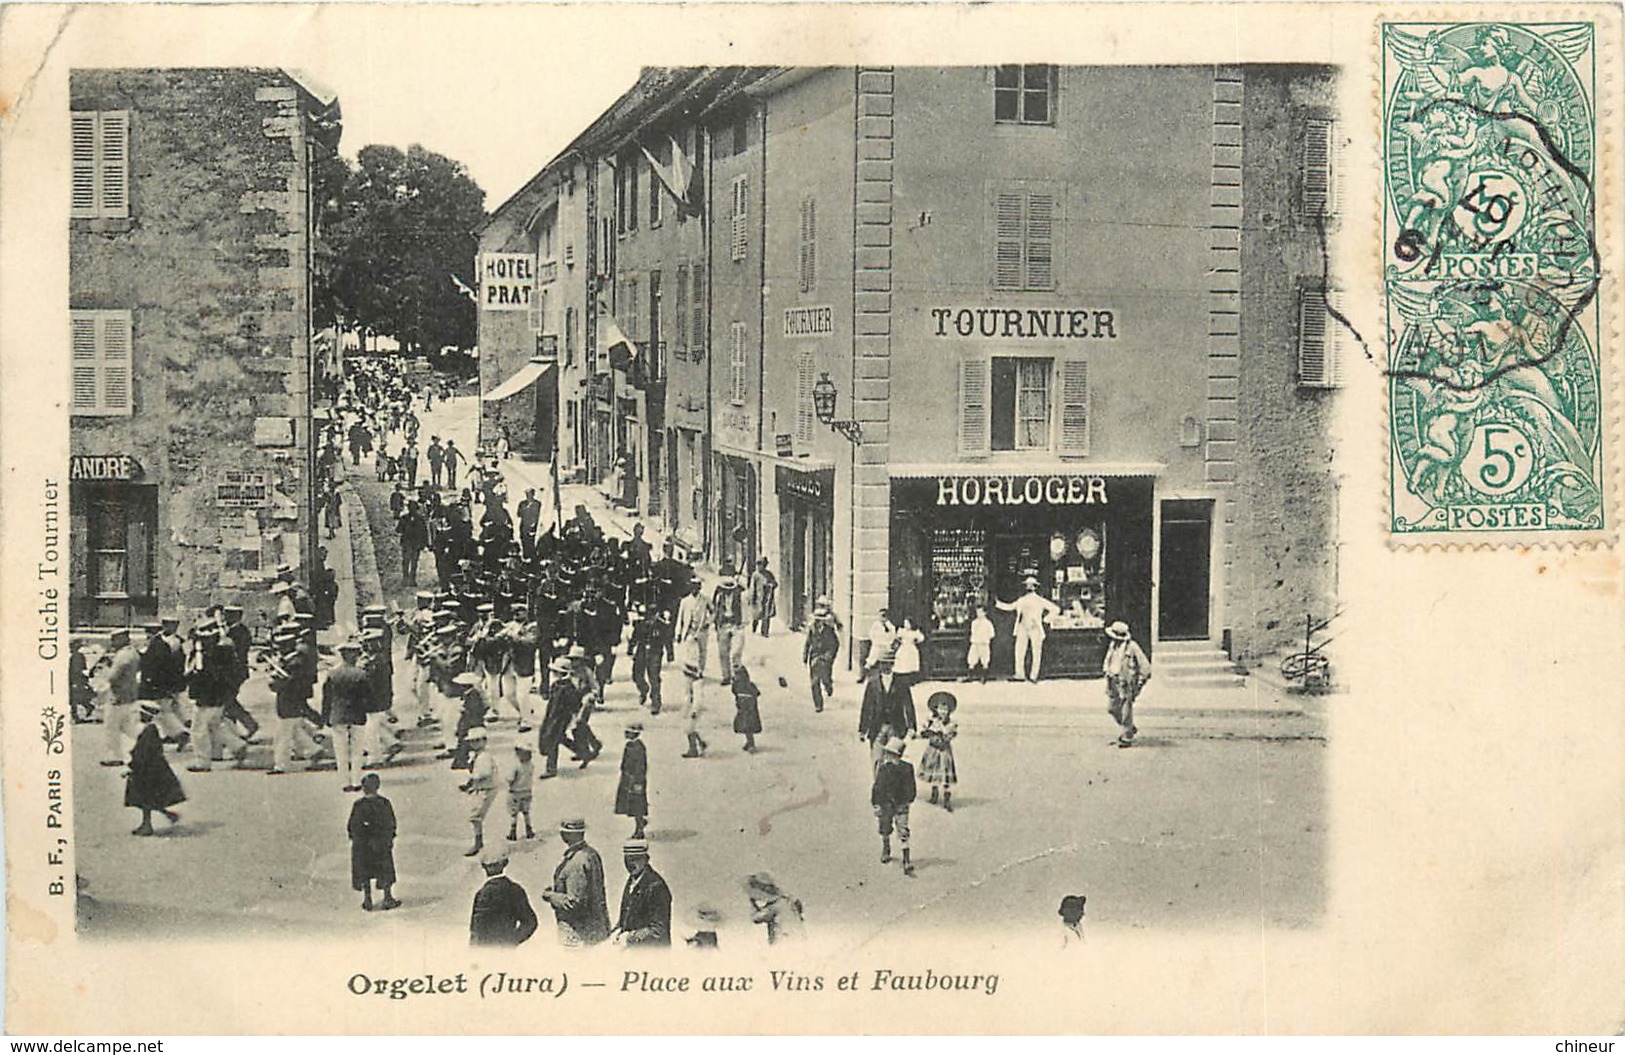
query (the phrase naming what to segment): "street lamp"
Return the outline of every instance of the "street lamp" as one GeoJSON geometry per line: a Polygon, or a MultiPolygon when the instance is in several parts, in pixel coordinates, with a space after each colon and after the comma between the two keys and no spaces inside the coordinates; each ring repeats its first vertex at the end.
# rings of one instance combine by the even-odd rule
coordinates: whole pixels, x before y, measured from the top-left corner
{"type": "Polygon", "coordinates": [[[837,420],[835,416],[838,393],[827,372],[822,372],[813,387],[812,396],[816,416],[819,422],[837,432],[853,444],[861,443],[862,438],[861,424],[853,420],[837,420]]]}

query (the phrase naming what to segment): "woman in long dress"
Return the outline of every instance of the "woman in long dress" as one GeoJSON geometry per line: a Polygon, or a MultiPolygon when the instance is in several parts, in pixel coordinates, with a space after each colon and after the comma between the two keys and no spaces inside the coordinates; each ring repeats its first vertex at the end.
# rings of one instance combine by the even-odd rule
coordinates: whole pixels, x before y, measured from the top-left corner
{"type": "Polygon", "coordinates": [[[366,911],[373,911],[372,884],[376,882],[382,895],[381,908],[387,910],[398,907],[401,903],[393,897],[392,890],[396,877],[392,846],[396,835],[396,819],[390,800],[380,795],[381,778],[375,773],[369,772],[361,780],[362,796],[353,803],[347,829],[351,844],[351,868],[353,889],[363,892],[362,908],[366,911]]]}
{"type": "Polygon", "coordinates": [[[131,752],[124,799],[125,807],[141,809],[142,823],[131,833],[138,836],[149,836],[153,834],[151,815],[154,810],[161,812],[171,825],[178,823],[180,817],[171,807],[186,801],[186,796],[178,779],[165,758],[161,736],[154,722],[159,710],[155,701],[142,701],[140,708],[141,730],[131,752]]]}

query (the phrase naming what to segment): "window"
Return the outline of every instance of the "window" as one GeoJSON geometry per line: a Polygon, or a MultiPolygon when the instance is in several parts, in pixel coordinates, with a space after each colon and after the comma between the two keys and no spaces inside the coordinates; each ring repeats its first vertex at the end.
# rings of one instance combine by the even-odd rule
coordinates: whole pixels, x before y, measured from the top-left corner
{"type": "Polygon", "coordinates": [[[689,345],[691,358],[698,363],[703,357],[708,344],[708,334],[706,330],[705,270],[696,264],[691,273],[692,281],[692,306],[691,319],[692,325],[689,345]]]}
{"type": "Polygon", "coordinates": [[[72,391],[72,414],[83,416],[127,416],[133,412],[132,383],[133,357],[132,318],[130,311],[116,310],[70,311],[72,391]]]}
{"type": "Polygon", "coordinates": [[[628,276],[623,281],[625,298],[623,309],[616,312],[616,323],[622,326],[629,337],[638,337],[641,314],[641,301],[639,293],[639,282],[636,276],[628,276]]]}
{"type": "Polygon", "coordinates": [[[627,175],[628,184],[626,196],[628,230],[635,232],[638,227],[638,207],[639,171],[642,165],[642,160],[632,155],[623,161],[622,166],[627,175]]]}
{"type": "Polygon", "coordinates": [[[540,226],[538,259],[543,262],[554,260],[554,240],[557,215],[556,210],[549,210],[545,215],[540,226]]]}
{"type": "Polygon", "coordinates": [[[1303,215],[1310,218],[1334,216],[1337,211],[1337,182],[1335,176],[1335,139],[1333,122],[1326,119],[1311,119],[1306,122],[1302,163],[1302,205],[1303,215]]]}
{"type": "Polygon", "coordinates": [[[599,278],[606,278],[613,273],[614,219],[606,216],[600,221],[600,234],[597,250],[596,268],[599,278]]]}
{"type": "Polygon", "coordinates": [[[978,456],[1001,451],[1053,450],[1062,456],[1081,456],[1089,453],[1089,399],[1087,362],[1084,358],[1013,357],[969,358],[960,362],[959,388],[960,392],[959,450],[962,455],[978,456]]]}
{"type": "Polygon", "coordinates": [[[746,358],[746,328],[744,322],[733,322],[730,326],[730,401],[737,406],[744,405],[747,395],[746,358]]]}
{"type": "Polygon", "coordinates": [[[1062,223],[1061,208],[1063,187],[1052,184],[1020,184],[1000,183],[992,187],[993,287],[1003,291],[1050,291],[1056,288],[1057,235],[1062,223]]]}
{"type": "Polygon", "coordinates": [[[679,264],[676,271],[676,325],[674,329],[674,349],[678,359],[687,359],[690,308],[688,276],[689,272],[687,264],[679,264]]]}
{"type": "Polygon", "coordinates": [[[802,200],[800,214],[798,268],[799,286],[801,293],[810,293],[816,289],[816,204],[813,198],[807,197],[802,200]]]}
{"type": "Polygon", "coordinates": [[[564,312],[563,341],[565,348],[565,362],[567,366],[574,364],[576,349],[575,326],[575,310],[574,306],[567,305],[564,312]]]}
{"type": "Polygon", "coordinates": [[[736,155],[743,153],[746,149],[748,144],[748,133],[749,125],[747,113],[741,113],[734,118],[732,126],[732,153],[736,155]]]}
{"type": "Polygon", "coordinates": [[[617,229],[620,234],[636,231],[638,224],[639,203],[638,192],[638,173],[643,161],[637,156],[629,155],[621,158],[616,167],[616,207],[617,229]]]}
{"type": "Polygon", "coordinates": [[[646,365],[653,380],[657,380],[665,374],[664,352],[662,345],[661,317],[663,310],[662,272],[658,270],[652,270],[649,274],[649,298],[647,340],[648,344],[646,365]]]}
{"type": "Polygon", "coordinates": [[[156,593],[155,562],[157,515],[157,486],[148,485],[110,484],[75,484],[74,504],[84,509],[82,574],[84,578],[81,588],[89,598],[114,601],[149,599],[156,593]]]}
{"type": "Polygon", "coordinates": [[[745,260],[747,241],[748,183],[746,175],[739,175],[732,182],[732,197],[730,259],[736,263],[745,260]]]}
{"type": "Polygon", "coordinates": [[[650,228],[660,227],[662,220],[662,210],[663,186],[654,168],[653,162],[649,161],[650,167],[648,182],[648,196],[649,224],[650,228]]]}
{"type": "Polygon", "coordinates": [[[795,430],[796,443],[809,447],[813,441],[815,413],[813,394],[815,383],[814,357],[810,350],[801,350],[797,356],[797,375],[795,430]]]}
{"type": "Polygon", "coordinates": [[[1054,125],[1056,67],[1052,65],[1002,65],[994,68],[994,97],[995,121],[999,123],[1038,125],[1054,125]]]}
{"type": "Polygon", "coordinates": [[[997,451],[1047,449],[1050,444],[1050,385],[1054,361],[1047,358],[1024,358],[993,358],[991,368],[989,411],[991,449],[997,451]]]}
{"type": "Polygon", "coordinates": [[[72,188],[70,214],[71,218],[127,218],[129,214],[130,151],[129,146],[130,119],[128,111],[81,112],[71,113],[72,188]]]}
{"type": "Polygon", "coordinates": [[[1341,386],[1345,354],[1345,327],[1331,312],[1340,310],[1343,298],[1339,290],[1328,292],[1319,288],[1307,288],[1300,292],[1299,305],[1298,361],[1299,383],[1302,387],[1332,388],[1341,386]]]}

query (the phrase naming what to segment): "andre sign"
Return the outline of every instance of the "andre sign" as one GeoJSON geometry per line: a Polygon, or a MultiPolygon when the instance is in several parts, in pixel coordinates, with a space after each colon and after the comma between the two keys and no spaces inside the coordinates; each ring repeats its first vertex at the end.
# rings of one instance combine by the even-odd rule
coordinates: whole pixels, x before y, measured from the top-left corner
{"type": "Polygon", "coordinates": [[[529,309],[531,294],[535,284],[535,257],[520,253],[487,253],[482,255],[481,268],[481,307],[486,310],[503,311],[524,311],[529,309]]]}

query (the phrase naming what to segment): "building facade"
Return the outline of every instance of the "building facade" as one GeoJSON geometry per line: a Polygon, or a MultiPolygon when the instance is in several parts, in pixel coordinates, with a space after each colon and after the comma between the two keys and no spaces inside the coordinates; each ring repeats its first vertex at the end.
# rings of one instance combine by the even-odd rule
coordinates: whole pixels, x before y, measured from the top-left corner
{"type": "Polygon", "coordinates": [[[77,70],[70,77],[74,191],[70,215],[71,429],[71,622],[75,627],[122,626],[168,611],[185,617],[215,602],[241,604],[253,619],[269,607],[265,588],[281,565],[291,565],[307,583],[318,558],[314,516],[312,292],[316,224],[310,184],[317,152],[335,150],[341,126],[335,98],[287,72],[273,69],[171,69],[167,70],[77,70]]]}
{"type": "MultiPolygon", "coordinates": [[[[1323,248],[1336,219],[1334,82],[1327,67],[788,68],[760,71],[686,111],[701,125],[707,358],[705,434],[677,441],[709,452],[706,476],[677,471],[709,504],[704,551],[715,564],[768,560],[782,581],[780,617],[798,627],[817,596],[828,594],[857,635],[883,606],[928,632],[925,662],[931,674],[961,673],[970,618],[984,604],[999,629],[993,669],[1012,670],[1009,612],[1029,578],[1060,608],[1043,661],[1046,674],[1098,674],[1107,622],[1123,619],[1146,647],[1181,641],[1247,661],[1276,650],[1335,607],[1337,495],[1328,424],[1339,362],[1323,248]]],[[[688,262],[687,292],[696,295],[689,242],[636,258],[617,214],[614,314],[620,322],[646,314],[649,277],[688,262]]],[[[624,202],[639,159],[622,146],[611,190],[624,202]]],[[[678,384],[668,355],[667,421],[680,388],[686,415],[699,385],[678,384]]],[[[682,97],[712,71],[667,74],[666,89],[682,97]]],[[[657,312],[634,338],[674,332],[657,312]]],[[[611,410],[629,420],[645,405],[611,410]]]]}

